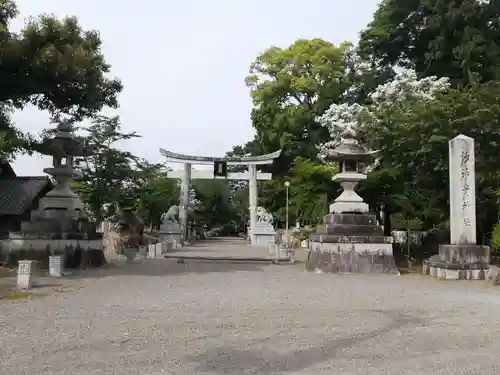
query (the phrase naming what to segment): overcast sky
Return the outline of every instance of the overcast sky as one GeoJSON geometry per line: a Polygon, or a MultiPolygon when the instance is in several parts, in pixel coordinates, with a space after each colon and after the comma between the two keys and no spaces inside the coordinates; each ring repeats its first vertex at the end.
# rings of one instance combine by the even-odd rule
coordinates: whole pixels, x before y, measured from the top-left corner
{"type": "MultiPolygon", "coordinates": [[[[378,0],[286,0],[210,0],[185,0],[181,1],[161,0],[126,1],[122,0],[15,0],[22,12],[12,25],[13,30],[19,30],[28,16],[51,12],[57,16],[76,15],[84,28],[92,28],[100,31],[103,42],[104,55],[112,67],[112,73],[123,81],[124,89],[119,98],[120,107],[117,111],[126,131],[138,131],[143,138],[126,143],[123,147],[152,162],[162,162],[159,147],[181,153],[209,156],[221,156],[233,146],[251,140],[253,133],[250,120],[251,102],[244,80],[251,62],[261,52],[271,45],[286,47],[299,38],[323,38],[336,44],[357,40],[359,31],[370,21],[378,0]]],[[[16,125],[24,131],[37,132],[49,126],[49,115],[32,108],[27,108],[15,115],[16,125]]],[[[49,158],[21,156],[13,164],[18,175],[41,175],[43,169],[52,163],[49,158]]]]}

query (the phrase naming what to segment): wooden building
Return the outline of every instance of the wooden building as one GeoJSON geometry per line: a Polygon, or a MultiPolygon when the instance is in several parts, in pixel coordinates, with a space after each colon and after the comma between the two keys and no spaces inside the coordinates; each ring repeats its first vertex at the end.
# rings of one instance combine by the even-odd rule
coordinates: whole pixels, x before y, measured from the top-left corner
{"type": "Polygon", "coordinates": [[[45,196],[54,186],[48,176],[17,176],[9,163],[4,162],[0,162],[0,238],[4,238],[8,237],[9,232],[15,232],[20,230],[21,222],[30,220],[30,212],[38,207],[39,199],[45,196]]]}

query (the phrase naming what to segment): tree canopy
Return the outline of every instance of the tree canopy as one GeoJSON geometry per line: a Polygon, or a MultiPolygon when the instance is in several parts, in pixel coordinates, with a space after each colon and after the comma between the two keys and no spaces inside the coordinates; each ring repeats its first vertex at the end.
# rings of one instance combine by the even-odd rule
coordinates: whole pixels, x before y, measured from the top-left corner
{"type": "MultiPolygon", "coordinates": [[[[460,133],[476,139],[478,238],[491,233],[500,216],[500,173],[497,152],[499,144],[500,98],[500,3],[493,1],[464,0],[458,1],[424,0],[420,1],[383,0],[355,46],[347,41],[337,46],[324,39],[300,39],[288,46],[270,46],[255,58],[245,80],[253,102],[251,117],[256,136],[243,145],[235,145],[228,155],[253,155],[283,150],[281,157],[263,170],[273,173],[273,180],[259,184],[259,205],[269,209],[280,226],[285,220],[286,194],[285,182],[289,182],[289,221],[316,224],[341,189],[331,180],[338,166],[323,163],[322,156],[339,141],[339,134],[346,127],[355,125],[360,140],[379,153],[377,160],[368,169],[368,179],[359,186],[359,192],[383,221],[386,234],[397,228],[447,231],[449,215],[448,188],[442,183],[448,180],[448,141],[460,133]]],[[[87,142],[94,155],[86,160],[80,158],[78,167],[83,176],[75,185],[97,219],[106,216],[102,206],[111,202],[135,206],[152,225],[158,225],[159,215],[178,200],[178,181],[168,180],[165,168],[147,162],[118,147],[120,141],[139,136],[122,130],[119,117],[104,117],[99,112],[105,107],[118,107],[117,96],[122,87],[119,80],[109,76],[110,68],[103,56],[98,31],[84,31],[73,16],[60,20],[46,14],[32,18],[18,34],[9,31],[9,21],[18,14],[15,2],[0,0],[0,75],[3,84],[0,90],[0,157],[8,158],[21,150],[30,150],[30,137],[11,122],[11,111],[32,104],[54,116],[65,115],[78,122],[88,117],[93,121],[87,129],[87,142]]],[[[248,220],[248,186],[244,183],[213,181],[196,181],[192,191],[194,206],[190,219],[214,228],[228,223],[241,231],[248,220]]]]}
{"type": "Polygon", "coordinates": [[[9,118],[13,109],[21,109],[28,104],[34,105],[41,110],[47,110],[53,115],[65,114],[77,120],[94,116],[105,107],[117,108],[118,104],[117,96],[123,88],[120,80],[109,76],[110,66],[105,60],[101,50],[101,42],[98,31],[82,29],[75,17],[68,17],[61,19],[48,15],[42,15],[30,18],[24,27],[18,34],[9,30],[9,22],[19,13],[15,2],[10,0],[0,0],[0,77],[2,84],[0,91],[0,157],[9,158],[13,153],[29,146],[21,130],[16,128],[9,118]]]}
{"type": "Polygon", "coordinates": [[[413,69],[421,76],[448,76],[455,85],[472,84],[476,79],[483,82],[499,78],[500,47],[498,43],[500,36],[500,4],[496,1],[461,0],[457,1],[423,0],[383,0],[379,5],[373,19],[361,34],[360,50],[365,57],[373,58],[379,65],[386,66],[398,65],[408,69],[413,69]]]}
{"type": "Polygon", "coordinates": [[[290,182],[290,213],[293,217],[314,222],[319,211],[327,212],[327,206],[338,194],[339,186],[330,181],[333,170],[319,163],[326,149],[335,145],[343,128],[356,124],[361,142],[381,151],[366,180],[358,189],[375,213],[382,212],[387,235],[396,227],[429,230],[447,230],[449,214],[448,189],[442,182],[448,180],[448,142],[460,133],[473,137],[476,143],[478,238],[491,232],[493,225],[499,219],[500,173],[496,152],[500,139],[497,123],[497,99],[500,95],[500,49],[498,42],[500,35],[500,6],[499,2],[470,0],[445,2],[436,0],[411,1],[382,0],[373,18],[362,32],[358,46],[346,42],[337,47],[323,39],[298,40],[287,48],[270,47],[251,64],[250,76],[246,78],[254,103],[251,116],[256,135],[252,141],[232,151],[244,153],[261,153],[284,149],[283,155],[270,170],[274,175],[274,180],[262,184],[259,203],[267,208],[283,221],[285,202],[284,181],[290,182]]]}

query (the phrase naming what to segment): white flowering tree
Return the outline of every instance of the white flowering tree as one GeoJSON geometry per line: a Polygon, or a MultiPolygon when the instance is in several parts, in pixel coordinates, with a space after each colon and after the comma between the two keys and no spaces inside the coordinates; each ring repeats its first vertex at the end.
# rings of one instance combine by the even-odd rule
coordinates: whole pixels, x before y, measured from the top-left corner
{"type": "Polygon", "coordinates": [[[435,100],[437,96],[449,90],[450,84],[447,78],[428,77],[419,79],[413,70],[398,73],[393,79],[379,86],[368,95],[370,100],[366,105],[344,103],[331,105],[325,113],[316,119],[322,126],[328,129],[330,137],[327,141],[319,145],[319,156],[323,159],[329,150],[337,145],[340,139],[340,134],[347,128],[353,129],[368,146],[381,150],[380,158],[375,161],[374,165],[376,169],[366,184],[362,194],[369,203],[384,210],[388,232],[390,228],[390,213],[398,211],[411,211],[405,181],[398,169],[394,169],[392,165],[388,168],[384,159],[391,160],[390,156],[394,151],[394,146],[407,142],[414,142],[414,138],[401,136],[412,131],[412,124],[395,120],[400,118],[399,113],[405,108],[409,108],[415,103],[428,103],[435,100]]]}
{"type": "Polygon", "coordinates": [[[323,115],[319,116],[316,120],[329,131],[330,139],[319,145],[319,155],[322,159],[328,150],[333,147],[339,142],[341,132],[349,127],[357,131],[363,131],[363,124],[376,124],[381,127],[383,127],[385,115],[394,109],[396,105],[406,105],[410,102],[417,100],[426,101],[435,100],[436,94],[446,92],[450,87],[449,79],[445,78],[429,77],[418,79],[416,73],[410,70],[402,72],[396,75],[394,79],[384,84],[378,86],[369,96],[371,103],[364,106],[356,103],[352,104],[345,103],[339,104],[333,104],[327,109],[323,115]]]}

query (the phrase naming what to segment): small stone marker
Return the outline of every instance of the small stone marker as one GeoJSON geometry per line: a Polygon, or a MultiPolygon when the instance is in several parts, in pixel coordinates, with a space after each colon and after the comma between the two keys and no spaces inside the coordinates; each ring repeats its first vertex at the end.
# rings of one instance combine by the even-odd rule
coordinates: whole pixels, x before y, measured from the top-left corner
{"type": "Polygon", "coordinates": [[[32,279],[31,281],[32,273],[32,269],[33,261],[31,260],[20,260],[18,263],[17,286],[18,288],[23,289],[30,289],[32,285],[32,279]]]}
{"type": "Polygon", "coordinates": [[[148,246],[147,255],[148,253],[148,258],[152,259],[155,258],[156,254],[156,245],[154,244],[149,244],[148,246]]]}
{"type": "Polygon", "coordinates": [[[61,277],[63,276],[64,268],[63,256],[61,255],[52,255],[54,256],[49,256],[49,276],[56,277],[61,277]]]}
{"type": "Polygon", "coordinates": [[[155,246],[155,257],[161,257],[163,253],[163,248],[162,243],[156,243],[155,246]]]}

